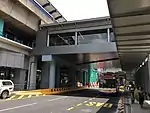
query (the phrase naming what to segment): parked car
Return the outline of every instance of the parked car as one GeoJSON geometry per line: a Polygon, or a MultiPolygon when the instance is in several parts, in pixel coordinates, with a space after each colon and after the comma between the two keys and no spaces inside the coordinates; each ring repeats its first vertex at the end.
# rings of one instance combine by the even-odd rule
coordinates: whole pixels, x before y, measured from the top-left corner
{"type": "Polygon", "coordinates": [[[14,83],[10,80],[0,80],[0,96],[3,100],[4,99],[10,96],[12,93],[14,89],[14,83]]]}

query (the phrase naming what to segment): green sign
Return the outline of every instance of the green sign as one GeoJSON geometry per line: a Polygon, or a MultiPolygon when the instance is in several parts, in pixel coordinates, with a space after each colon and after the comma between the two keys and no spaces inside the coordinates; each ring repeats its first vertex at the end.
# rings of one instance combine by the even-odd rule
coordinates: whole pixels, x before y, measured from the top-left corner
{"type": "Polygon", "coordinates": [[[90,66],[88,73],[88,82],[97,82],[98,78],[98,76],[96,70],[93,69],[93,65],[91,63],[90,66]]]}

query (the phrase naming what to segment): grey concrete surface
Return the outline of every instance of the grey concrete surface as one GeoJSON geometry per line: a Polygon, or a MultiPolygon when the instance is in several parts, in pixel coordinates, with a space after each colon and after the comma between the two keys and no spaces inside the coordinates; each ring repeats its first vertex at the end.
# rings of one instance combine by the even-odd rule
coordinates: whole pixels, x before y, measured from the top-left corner
{"type": "Polygon", "coordinates": [[[144,104],[144,107],[142,109],[139,104],[133,104],[131,107],[131,113],[150,113],[150,106],[148,104],[144,104]]]}
{"type": "MultiPolygon", "coordinates": [[[[78,91],[61,94],[44,96],[35,98],[18,100],[13,100],[4,102],[0,102],[0,113],[39,113],[99,113],[98,111],[102,108],[103,110],[105,104],[113,97],[98,97],[99,95],[97,91],[95,90],[81,90],[83,91],[78,91]]],[[[111,108],[113,105],[113,103],[109,105],[112,106],[104,109],[107,109],[111,109],[111,108]]],[[[106,112],[104,113],[107,113],[107,110],[105,110],[106,112]]]]}

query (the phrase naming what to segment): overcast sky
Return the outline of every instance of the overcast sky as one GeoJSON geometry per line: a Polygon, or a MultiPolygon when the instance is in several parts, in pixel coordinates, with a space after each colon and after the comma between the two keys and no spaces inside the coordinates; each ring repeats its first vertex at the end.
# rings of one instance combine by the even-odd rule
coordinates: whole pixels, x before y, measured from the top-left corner
{"type": "Polygon", "coordinates": [[[107,3],[107,1],[105,0],[49,0],[58,10],[67,20],[67,21],[78,20],[92,18],[107,16],[109,16],[108,8],[107,3]]]}

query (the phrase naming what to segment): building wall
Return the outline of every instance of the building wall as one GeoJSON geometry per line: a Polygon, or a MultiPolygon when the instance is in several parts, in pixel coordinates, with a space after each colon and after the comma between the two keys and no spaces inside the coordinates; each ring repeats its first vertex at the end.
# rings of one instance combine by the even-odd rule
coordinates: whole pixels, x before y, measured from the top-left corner
{"type": "Polygon", "coordinates": [[[24,68],[24,54],[17,53],[6,51],[2,50],[4,51],[0,51],[0,66],[8,67],[17,68],[24,68]]]}
{"type": "Polygon", "coordinates": [[[38,30],[39,18],[39,17],[32,12],[28,10],[22,5],[17,3],[12,0],[1,0],[0,3],[0,10],[14,19],[18,21],[32,29],[36,31],[38,30]]]}
{"type": "Polygon", "coordinates": [[[143,90],[150,93],[149,86],[149,71],[148,62],[146,63],[145,64],[142,68],[139,69],[135,75],[135,81],[137,85],[137,86],[141,86],[145,89],[143,90]]]}
{"type": "Polygon", "coordinates": [[[38,16],[42,21],[43,22],[46,24],[51,23],[53,23],[53,21],[40,10],[36,7],[34,5],[30,0],[18,0],[19,2],[27,8],[38,16]]]}

